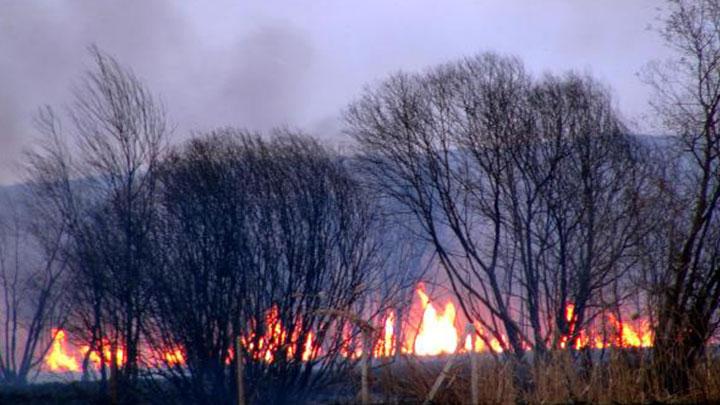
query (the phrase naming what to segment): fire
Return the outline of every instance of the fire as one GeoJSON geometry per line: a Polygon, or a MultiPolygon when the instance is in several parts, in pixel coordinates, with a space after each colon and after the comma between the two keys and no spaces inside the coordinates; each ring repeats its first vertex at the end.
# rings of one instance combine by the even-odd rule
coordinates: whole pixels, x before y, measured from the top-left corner
{"type": "MultiPolygon", "coordinates": [[[[249,352],[253,353],[253,358],[257,360],[263,360],[266,362],[273,362],[275,351],[278,351],[279,347],[286,338],[287,334],[283,327],[279,317],[279,311],[277,307],[273,306],[265,315],[265,334],[256,339],[255,333],[250,333],[243,341],[243,345],[247,348],[249,352]],[[255,342],[257,339],[257,346],[255,342]]],[[[255,330],[255,325],[251,328],[255,330]]]]}
{"type": "MultiPolygon", "coordinates": [[[[422,311],[422,319],[415,336],[408,336],[402,352],[421,356],[454,353],[458,350],[481,352],[491,351],[501,354],[505,349],[507,340],[504,334],[496,337],[486,333],[480,324],[474,323],[475,333],[467,335],[461,347],[459,345],[462,334],[456,323],[456,310],[452,302],[446,302],[443,312],[439,312],[429,298],[422,285],[419,285],[416,292],[420,299],[422,311]]],[[[565,317],[569,327],[569,334],[561,337],[559,344],[560,348],[566,348],[570,338],[574,335],[575,340],[572,347],[577,350],[589,347],[599,349],[612,347],[623,348],[645,348],[652,347],[654,342],[651,325],[644,320],[634,324],[621,321],[611,313],[605,314],[610,330],[592,325],[577,331],[577,317],[574,304],[568,303],[565,307],[565,317]]],[[[530,343],[524,342],[525,349],[530,351],[530,343]]],[[[387,337],[388,329],[386,324],[385,339],[393,340],[387,337]]]]}
{"type": "Polygon", "coordinates": [[[464,345],[460,346],[462,334],[456,325],[456,309],[452,302],[446,302],[443,312],[439,313],[429,298],[422,285],[419,285],[416,291],[420,299],[422,314],[421,322],[415,335],[407,336],[404,352],[422,356],[429,356],[454,353],[458,350],[484,352],[489,349],[496,353],[502,353],[506,347],[497,337],[488,337],[481,325],[476,322],[474,326],[475,333],[468,334],[465,338],[464,345]]]}
{"type": "Polygon", "coordinates": [[[645,321],[641,321],[638,328],[634,328],[630,325],[621,321],[612,314],[608,314],[609,321],[616,329],[619,336],[619,341],[617,345],[621,347],[644,348],[653,347],[654,339],[649,323],[645,321]]]}
{"type": "MultiPolygon", "coordinates": [[[[569,333],[561,337],[559,345],[560,345],[560,348],[566,348],[568,341],[575,331],[575,326],[576,322],[575,315],[575,305],[569,302],[565,307],[565,319],[568,324],[569,333]]],[[[580,349],[586,346],[588,342],[586,335],[582,329],[576,337],[575,345],[575,349],[580,349]]]]}
{"type": "MultiPolygon", "coordinates": [[[[396,347],[400,346],[401,353],[422,356],[434,356],[462,352],[503,352],[508,348],[506,336],[485,331],[480,323],[475,322],[470,330],[459,328],[456,307],[450,299],[441,306],[431,300],[421,283],[416,290],[417,302],[411,306],[411,319],[419,320],[416,326],[404,320],[402,341],[398,342],[397,318],[394,311],[388,311],[375,331],[368,349],[375,358],[390,357],[396,355],[396,347]]],[[[323,347],[316,340],[315,334],[298,321],[289,328],[281,321],[278,306],[269,308],[260,322],[252,321],[249,325],[251,332],[239,338],[252,359],[272,364],[280,355],[290,359],[298,358],[297,354],[300,350],[299,360],[307,362],[315,359],[322,354],[323,347]]],[[[573,349],[594,348],[598,349],[614,347],[623,348],[646,348],[654,346],[651,326],[647,321],[625,322],[610,312],[578,330],[576,308],[572,302],[565,305],[565,319],[568,324],[568,334],[559,338],[558,347],[565,349],[570,343],[573,349]]],[[[102,351],[85,346],[74,349],[66,341],[65,331],[53,328],[51,346],[43,362],[49,371],[79,371],[85,358],[91,366],[98,370],[103,363],[110,364],[114,361],[125,364],[125,350],[118,346],[113,353],[110,343],[103,340],[102,351]]],[[[172,347],[152,353],[141,350],[153,364],[171,366],[183,366],[187,360],[183,347],[172,347]]],[[[361,358],[365,345],[361,337],[352,337],[348,329],[343,325],[343,337],[340,348],[341,355],[353,358],[361,358]]],[[[231,348],[226,362],[231,362],[234,355],[231,348]]],[[[523,342],[524,347],[530,351],[530,342],[523,342]]]]}
{"type": "MultiPolygon", "coordinates": [[[[652,347],[654,343],[654,339],[651,326],[647,321],[643,320],[635,325],[623,322],[611,313],[607,313],[606,318],[611,330],[605,330],[601,327],[597,328],[593,325],[578,331],[574,347],[577,350],[589,347],[600,349],[612,347],[627,348],[647,348],[652,347]]],[[[575,331],[574,304],[567,304],[565,309],[566,313],[566,319],[570,325],[569,330],[569,336],[563,336],[560,341],[560,347],[565,348],[570,337],[575,331]]]]}
{"type": "Polygon", "coordinates": [[[67,347],[66,349],[65,332],[60,329],[53,329],[52,334],[53,338],[50,350],[45,357],[45,363],[49,370],[57,372],[60,371],[76,371],[80,370],[77,360],[69,354],[67,347]]]}
{"type": "Polygon", "coordinates": [[[414,353],[418,355],[434,355],[454,353],[458,345],[458,335],[455,325],[456,312],[455,307],[451,302],[446,303],[444,310],[440,314],[435,308],[422,288],[418,288],[417,293],[420,297],[423,310],[423,316],[417,334],[414,338],[414,353]]]}
{"type": "Polygon", "coordinates": [[[504,347],[502,343],[497,339],[493,337],[490,341],[490,347],[493,351],[497,353],[501,353],[504,351],[504,347]]]}
{"type": "Polygon", "coordinates": [[[471,335],[467,335],[465,342],[464,349],[467,352],[475,352],[479,353],[488,351],[488,345],[485,341],[489,341],[489,349],[496,353],[502,353],[504,350],[504,346],[499,339],[493,337],[489,338],[485,338],[482,332],[482,328],[475,324],[475,327],[478,333],[471,335]]]}
{"type": "Polygon", "coordinates": [[[164,359],[167,363],[167,364],[172,366],[185,364],[185,357],[182,350],[178,348],[171,351],[166,351],[163,355],[164,359]]]}
{"type": "MultiPolygon", "coordinates": [[[[317,355],[317,351],[314,341],[314,334],[311,332],[307,332],[304,342],[301,342],[301,336],[303,329],[301,324],[296,323],[290,335],[283,325],[280,319],[279,310],[276,306],[272,306],[265,314],[264,325],[265,332],[262,336],[258,336],[253,332],[241,338],[242,343],[255,360],[261,360],[269,363],[273,362],[277,353],[284,350],[288,359],[294,358],[297,348],[303,349],[300,356],[303,361],[309,361],[317,355]]],[[[251,322],[251,329],[256,329],[256,322],[251,322]]]]}
{"type": "Polygon", "coordinates": [[[473,339],[473,335],[467,335],[466,338],[464,348],[467,353],[472,351],[477,352],[481,352],[485,351],[486,347],[484,341],[481,339],[476,337],[473,339]],[[473,345],[473,340],[475,341],[473,345]]]}
{"type": "MultiPolygon", "coordinates": [[[[91,350],[89,345],[83,345],[76,349],[66,342],[66,332],[61,329],[53,329],[51,333],[53,338],[50,348],[44,359],[45,365],[49,371],[58,372],[79,372],[84,359],[88,360],[90,366],[99,371],[103,361],[107,365],[111,364],[114,358],[118,365],[125,363],[125,352],[123,348],[117,348],[113,357],[110,343],[106,341],[103,342],[102,358],[99,350],[95,349],[91,350]]],[[[157,358],[165,360],[169,365],[184,364],[185,360],[183,352],[180,348],[176,348],[161,353],[157,358]]]]}
{"type": "Polygon", "coordinates": [[[312,359],[314,355],[315,352],[314,347],[314,336],[312,332],[309,332],[307,338],[303,347],[303,352],[301,357],[303,361],[308,361],[312,359]]]}
{"type": "MultiPolygon", "coordinates": [[[[79,350],[83,357],[87,356],[90,362],[98,369],[100,368],[103,360],[105,364],[111,364],[113,360],[113,354],[108,341],[103,344],[102,357],[98,350],[91,350],[89,345],[81,346],[79,350]]],[[[117,348],[115,352],[115,359],[118,365],[124,364],[124,350],[121,348],[117,348]]]]}
{"type": "Polygon", "coordinates": [[[376,357],[389,357],[393,355],[395,351],[394,344],[396,339],[395,336],[395,315],[393,311],[390,311],[385,319],[384,326],[382,333],[373,351],[373,355],[376,357]]]}

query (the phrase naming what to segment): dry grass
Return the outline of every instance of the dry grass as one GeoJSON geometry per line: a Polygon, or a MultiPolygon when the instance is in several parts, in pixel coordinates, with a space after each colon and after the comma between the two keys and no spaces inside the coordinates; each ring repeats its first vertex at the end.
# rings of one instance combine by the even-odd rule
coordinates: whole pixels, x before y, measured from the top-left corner
{"type": "MultiPolygon", "coordinates": [[[[478,382],[480,403],[514,403],[519,402],[538,403],[673,403],[720,402],[720,359],[714,358],[699,365],[693,370],[692,387],[690,393],[681,397],[669,395],[662,390],[649,361],[649,352],[612,350],[602,353],[593,353],[583,356],[564,351],[550,354],[546,359],[533,362],[531,366],[534,388],[529,392],[521,393],[514,387],[511,370],[508,363],[488,355],[481,356],[479,360],[479,377],[478,382]]],[[[373,390],[382,402],[409,403],[423,402],[448,358],[438,358],[432,360],[404,357],[380,367],[374,375],[373,390]]],[[[435,397],[434,404],[466,404],[471,402],[470,385],[470,363],[468,357],[460,357],[435,397]]]]}

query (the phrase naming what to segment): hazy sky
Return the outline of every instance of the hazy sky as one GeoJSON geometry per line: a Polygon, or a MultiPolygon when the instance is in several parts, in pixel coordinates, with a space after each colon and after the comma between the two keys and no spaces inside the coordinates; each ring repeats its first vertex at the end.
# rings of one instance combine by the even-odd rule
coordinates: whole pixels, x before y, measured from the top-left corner
{"type": "Polygon", "coordinates": [[[667,52],[654,30],[662,0],[380,0],[190,1],[136,0],[114,1],[86,0],[0,0],[0,184],[16,181],[21,152],[37,138],[32,126],[32,114],[43,104],[61,106],[69,101],[72,87],[88,64],[86,47],[93,42],[131,68],[164,100],[179,141],[188,137],[190,132],[220,126],[231,125],[261,130],[282,124],[297,127],[333,142],[341,142],[339,113],[363,88],[398,70],[415,70],[486,50],[520,56],[532,72],[576,70],[589,72],[611,86],[621,111],[641,124],[650,93],[636,75],[648,61],[667,57],[667,52]]]}

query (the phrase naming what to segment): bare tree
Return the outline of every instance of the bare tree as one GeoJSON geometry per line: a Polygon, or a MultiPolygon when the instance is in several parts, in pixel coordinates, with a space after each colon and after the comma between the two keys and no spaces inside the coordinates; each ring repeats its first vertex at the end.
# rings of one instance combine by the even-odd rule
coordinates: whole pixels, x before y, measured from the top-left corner
{"type": "Polygon", "coordinates": [[[384,193],[397,201],[421,223],[423,236],[434,248],[467,318],[480,323],[483,329],[513,352],[518,387],[529,387],[524,365],[526,348],[530,345],[542,354],[552,336],[568,335],[564,306],[577,300],[580,322],[594,295],[619,277],[619,265],[633,239],[622,234],[638,225],[632,218],[625,220],[635,201],[638,184],[634,176],[629,140],[606,91],[591,79],[573,75],[534,82],[517,59],[485,54],[458,62],[444,65],[421,75],[396,74],[351,105],[347,113],[348,131],[359,143],[369,176],[384,193]]]}
{"type": "Polygon", "coordinates": [[[672,393],[684,392],[689,386],[689,372],[703,354],[708,340],[717,329],[720,300],[720,222],[718,215],[720,195],[720,4],[717,0],[674,0],[669,2],[669,12],[662,32],[667,42],[678,54],[677,60],[650,66],[648,78],[656,93],[654,105],[666,128],[676,135],[676,147],[679,171],[674,173],[679,178],[661,179],[658,183],[665,192],[664,206],[672,213],[672,219],[666,221],[663,231],[669,236],[662,245],[667,249],[663,255],[669,258],[659,277],[663,284],[654,284],[653,292],[657,298],[658,310],[655,334],[657,368],[668,391],[672,393]]]}
{"type": "Polygon", "coordinates": [[[162,165],[160,205],[163,219],[157,233],[164,263],[153,276],[155,312],[150,337],[157,337],[153,345],[159,352],[176,346],[182,350],[186,363],[182,367],[168,360],[160,372],[196,402],[233,402],[236,367],[228,361],[235,339],[242,339],[243,353],[231,357],[243,356],[248,398],[266,403],[279,403],[300,398],[339,378],[356,362],[348,348],[358,329],[350,320],[354,317],[373,319],[381,310],[369,307],[368,298],[379,283],[377,276],[377,242],[373,237],[375,217],[370,200],[364,195],[341,158],[307,137],[280,131],[269,142],[253,134],[227,128],[192,141],[172,154],[162,165]]]}
{"type": "Polygon", "coordinates": [[[154,218],[155,172],[169,133],[163,109],[135,75],[95,47],[90,47],[90,53],[95,64],[94,69],[87,72],[75,92],[75,102],[67,109],[71,124],[69,133],[63,135],[59,119],[49,108],[41,111],[38,121],[47,138],[46,143],[30,156],[31,171],[38,195],[46,199],[57,208],[67,226],[69,238],[65,251],[71,271],[73,312],[70,325],[92,350],[102,353],[109,350],[113,359],[102,357],[101,374],[104,382],[109,366],[115,394],[119,385],[132,382],[138,374],[138,345],[148,303],[146,274],[153,260],[149,236],[154,218]],[[122,360],[116,357],[120,349],[124,352],[122,360]],[[68,146],[64,142],[67,138],[72,141],[68,146]]]}
{"type": "Polygon", "coordinates": [[[63,276],[65,265],[60,254],[61,241],[64,235],[63,227],[54,228],[51,223],[44,223],[41,231],[33,226],[39,222],[30,219],[33,211],[19,208],[17,200],[7,196],[4,200],[5,216],[0,219],[0,298],[2,333],[0,337],[0,382],[11,384],[24,384],[39,371],[52,341],[51,328],[62,326],[66,313],[62,304],[64,293],[63,276]]]}
{"type": "MultiPolygon", "coordinates": [[[[521,247],[520,262],[528,280],[538,280],[538,298],[545,297],[545,302],[539,304],[542,313],[552,314],[553,325],[542,327],[549,335],[542,337],[543,346],[558,347],[559,338],[571,346],[591,320],[619,303],[628,284],[625,279],[628,271],[636,265],[636,250],[639,236],[649,231],[638,213],[649,174],[642,156],[646,147],[630,136],[611,105],[611,99],[606,89],[591,78],[570,74],[563,78],[547,77],[533,90],[530,98],[533,111],[537,111],[531,136],[513,154],[521,191],[512,188],[510,204],[523,220],[518,224],[514,218],[513,227],[521,247]],[[568,321],[566,307],[573,305],[573,317],[568,321]]],[[[535,336],[536,346],[540,337],[535,336]]]]}

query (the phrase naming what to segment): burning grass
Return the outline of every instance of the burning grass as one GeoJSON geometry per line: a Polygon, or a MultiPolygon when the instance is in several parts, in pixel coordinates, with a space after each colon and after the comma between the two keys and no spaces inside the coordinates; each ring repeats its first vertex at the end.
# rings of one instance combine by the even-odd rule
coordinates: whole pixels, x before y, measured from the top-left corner
{"type": "MultiPolygon", "coordinates": [[[[527,344],[528,369],[531,375],[531,389],[520,391],[514,383],[505,336],[488,334],[476,323],[473,333],[466,335],[459,326],[460,322],[453,302],[434,302],[419,284],[409,323],[402,325],[404,334],[397,335],[395,313],[391,311],[377,321],[377,332],[372,344],[372,389],[374,398],[381,402],[418,402],[426,398],[438,376],[452,356],[457,360],[444,379],[434,399],[436,403],[468,403],[470,399],[470,356],[476,356],[478,373],[478,400],[482,403],[511,403],[519,400],[533,403],[578,401],[583,402],[720,401],[720,358],[713,353],[693,371],[692,389],[685,397],[675,397],[665,394],[651,365],[653,340],[649,323],[641,319],[624,322],[618,313],[606,313],[588,327],[575,331],[574,306],[567,304],[566,316],[573,338],[562,336],[553,346],[548,343],[548,352],[541,358],[536,358],[527,344]]],[[[293,357],[297,350],[301,350],[303,363],[322,354],[322,347],[315,344],[313,335],[310,331],[304,340],[300,338],[300,325],[283,325],[274,306],[266,313],[262,335],[250,334],[242,338],[242,343],[254,361],[271,363],[281,356],[293,357]]],[[[102,356],[86,347],[73,347],[63,330],[54,330],[51,349],[45,359],[46,370],[52,372],[79,372],[83,363],[98,369],[103,358],[106,364],[125,359],[120,347],[114,357],[106,345],[102,356]]],[[[161,353],[143,353],[144,357],[157,360],[153,364],[183,367],[184,355],[182,348],[176,347],[161,353]]],[[[329,402],[355,399],[357,377],[339,389],[340,394],[329,402]]],[[[344,356],[359,359],[363,352],[362,342],[355,342],[349,337],[343,349],[344,356]]],[[[228,360],[229,367],[233,356],[230,349],[228,360]]]]}
{"type": "MultiPolygon", "coordinates": [[[[414,313],[403,328],[406,332],[400,345],[396,345],[395,314],[390,310],[381,322],[371,352],[375,358],[393,357],[398,347],[401,354],[424,356],[435,356],[459,352],[502,353],[508,349],[507,340],[504,335],[496,336],[485,332],[479,323],[474,324],[475,334],[465,336],[459,325],[457,311],[452,301],[446,301],[443,305],[432,301],[421,283],[416,290],[418,299],[413,306],[414,313]]],[[[304,340],[300,339],[302,327],[297,323],[291,329],[282,324],[276,306],[268,310],[264,320],[264,334],[258,337],[252,332],[242,338],[242,343],[255,360],[271,362],[278,353],[283,351],[291,359],[298,349],[302,352],[302,360],[307,361],[322,354],[322,348],[315,345],[313,331],[309,332],[304,340]]],[[[649,323],[643,320],[634,324],[624,322],[615,314],[607,313],[600,324],[574,331],[575,319],[573,304],[567,304],[566,316],[576,340],[569,345],[576,350],[588,348],[600,349],[613,347],[630,348],[653,347],[653,338],[649,323]]],[[[53,341],[49,352],[45,358],[45,366],[48,371],[80,371],[85,356],[97,368],[103,359],[107,365],[114,360],[123,363],[124,353],[123,348],[116,348],[114,357],[109,344],[103,345],[102,355],[86,346],[75,348],[68,344],[65,331],[58,329],[52,331],[53,341]]],[[[164,350],[160,353],[146,353],[146,357],[153,363],[165,362],[169,365],[184,363],[183,349],[175,347],[164,350]]],[[[343,349],[344,356],[360,357],[362,353],[362,342],[353,342],[349,336],[343,349]]],[[[568,345],[569,336],[562,336],[559,342],[560,349],[568,345]]]]}

